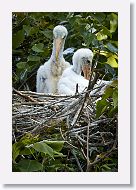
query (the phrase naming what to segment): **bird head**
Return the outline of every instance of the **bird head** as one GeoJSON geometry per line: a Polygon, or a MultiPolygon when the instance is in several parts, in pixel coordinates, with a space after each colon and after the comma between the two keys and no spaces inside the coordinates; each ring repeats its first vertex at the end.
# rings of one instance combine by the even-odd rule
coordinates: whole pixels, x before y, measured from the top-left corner
{"type": "Polygon", "coordinates": [[[67,29],[63,26],[61,25],[59,25],[55,27],[53,31],[54,42],[55,44],[54,43],[55,47],[55,56],[57,61],[58,61],[59,53],[62,48],[64,45],[65,40],[68,34],[68,33],[67,29]]]}
{"type": "Polygon", "coordinates": [[[75,69],[73,70],[77,70],[78,73],[82,71],[83,71],[84,77],[85,79],[89,80],[90,76],[91,70],[92,65],[93,53],[90,49],[86,48],[82,48],[78,50],[74,53],[73,58],[73,65],[75,69]]]}

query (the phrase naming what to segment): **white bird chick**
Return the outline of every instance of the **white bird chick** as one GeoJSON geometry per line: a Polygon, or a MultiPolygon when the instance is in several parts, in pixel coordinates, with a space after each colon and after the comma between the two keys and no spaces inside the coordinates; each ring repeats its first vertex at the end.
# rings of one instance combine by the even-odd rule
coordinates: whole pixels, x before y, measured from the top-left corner
{"type": "Polygon", "coordinates": [[[91,69],[93,56],[93,52],[89,49],[85,48],[82,48],[78,50],[74,53],[72,60],[73,60],[73,65],[66,69],[63,73],[58,83],[58,93],[61,94],[70,95],[74,95],[76,92],[76,87],[78,83],[78,92],[81,93],[88,85],[88,80],[90,76],[91,69]],[[84,74],[84,78],[81,74],[82,70],[84,74]]]}
{"type": "Polygon", "coordinates": [[[63,53],[65,40],[68,34],[68,32],[66,28],[63,26],[59,25],[55,27],[53,31],[53,47],[52,54],[49,60],[46,62],[41,66],[40,67],[37,72],[37,79],[36,86],[37,92],[42,93],[53,93],[53,94],[57,92],[57,84],[60,77],[65,69],[71,65],[67,62],[65,60],[63,56],[63,53]]]}

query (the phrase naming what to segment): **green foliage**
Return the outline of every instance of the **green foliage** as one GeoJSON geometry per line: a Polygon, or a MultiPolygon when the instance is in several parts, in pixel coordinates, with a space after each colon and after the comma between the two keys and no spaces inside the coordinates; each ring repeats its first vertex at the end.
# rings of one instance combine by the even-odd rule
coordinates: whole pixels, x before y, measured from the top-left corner
{"type": "Polygon", "coordinates": [[[48,155],[53,158],[53,149],[45,143],[43,142],[38,142],[34,144],[33,147],[36,151],[40,152],[44,152],[43,153],[48,155]]]}
{"type": "Polygon", "coordinates": [[[117,158],[115,154],[110,158],[105,158],[104,160],[104,164],[102,164],[100,163],[95,166],[95,171],[98,172],[112,172],[110,171],[115,172],[118,170],[114,169],[118,167],[117,164],[117,158]]]}
{"type": "MultiPolygon", "coordinates": [[[[117,75],[118,59],[117,52],[118,54],[118,17],[117,13],[88,12],[86,13],[82,12],[82,13],[65,12],[59,13],[38,13],[31,12],[27,13],[23,13],[14,12],[12,21],[13,25],[13,86],[18,89],[26,90],[26,87],[35,92],[35,84],[36,72],[40,65],[49,59],[51,54],[52,48],[52,31],[55,26],[59,24],[63,24],[68,30],[68,34],[65,45],[65,49],[72,47],[76,50],[83,47],[87,47],[92,49],[95,54],[99,50],[101,50],[100,54],[104,56],[102,58],[100,55],[99,61],[98,68],[103,67],[101,68],[105,69],[108,63],[114,69],[114,76],[110,71],[107,77],[108,80],[115,77],[117,75]]],[[[65,59],[70,62],[72,62],[72,52],[71,54],[65,55],[65,59]]]]}
{"type": "Polygon", "coordinates": [[[98,101],[96,105],[96,116],[97,118],[101,116],[101,115],[105,113],[108,117],[112,117],[117,113],[118,109],[118,82],[116,79],[115,82],[114,80],[110,86],[109,84],[109,88],[108,86],[105,91],[103,96],[102,96],[101,100],[98,101]]]}
{"type": "Polygon", "coordinates": [[[26,134],[28,135],[23,136],[18,142],[14,143],[12,148],[13,166],[13,171],[28,172],[41,171],[48,170],[48,166],[50,170],[54,168],[55,168],[56,171],[59,167],[59,170],[62,166],[64,169],[64,164],[62,164],[59,160],[59,158],[62,158],[66,156],[61,152],[61,151],[64,146],[64,141],[50,141],[46,140],[42,141],[39,141],[39,139],[37,136],[35,137],[30,134],[26,134]],[[49,162],[53,163],[50,166],[49,162]],[[58,166],[58,161],[59,161],[59,165],[58,166]],[[23,154],[23,158],[22,156],[23,154]]]}
{"type": "Polygon", "coordinates": [[[35,160],[23,159],[20,161],[19,162],[17,165],[20,171],[23,172],[28,172],[41,171],[43,167],[42,164],[35,160]]]}
{"type": "Polygon", "coordinates": [[[30,134],[26,134],[26,135],[22,137],[19,141],[13,144],[12,149],[12,153],[13,161],[14,163],[16,159],[19,155],[23,154],[26,155],[31,153],[33,150],[30,151],[30,149],[26,147],[26,146],[36,142],[39,140],[38,136],[34,137],[30,134]]]}
{"type": "Polygon", "coordinates": [[[43,43],[38,43],[40,44],[35,44],[32,48],[32,50],[38,53],[41,52],[45,52],[43,51],[44,45],[43,43]]]}
{"type": "Polygon", "coordinates": [[[18,32],[13,35],[13,49],[17,49],[21,44],[21,42],[22,44],[25,38],[24,31],[23,30],[19,30],[18,32]]]}
{"type": "Polygon", "coordinates": [[[60,152],[62,149],[64,145],[64,141],[49,141],[45,140],[44,142],[51,147],[52,147],[53,150],[60,152]]]}

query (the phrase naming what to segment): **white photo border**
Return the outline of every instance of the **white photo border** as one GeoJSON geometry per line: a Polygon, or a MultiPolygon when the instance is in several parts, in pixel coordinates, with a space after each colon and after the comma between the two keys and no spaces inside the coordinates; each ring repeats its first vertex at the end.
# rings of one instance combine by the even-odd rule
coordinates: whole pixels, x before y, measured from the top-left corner
{"type": "Polygon", "coordinates": [[[6,184],[130,184],[130,2],[127,0],[122,0],[118,1],[112,0],[74,0],[76,1],[70,0],[66,1],[62,0],[40,0],[36,1],[32,0],[5,0],[1,5],[0,11],[1,27],[0,32],[1,42],[0,46],[2,59],[1,61],[0,82],[1,96],[0,100],[1,110],[0,149],[1,150],[0,157],[0,179],[1,183],[6,184]],[[118,74],[119,84],[119,95],[118,99],[119,101],[118,138],[118,142],[119,146],[118,151],[118,172],[12,172],[12,12],[118,12],[118,22],[119,64],[119,70],[118,74]]]}

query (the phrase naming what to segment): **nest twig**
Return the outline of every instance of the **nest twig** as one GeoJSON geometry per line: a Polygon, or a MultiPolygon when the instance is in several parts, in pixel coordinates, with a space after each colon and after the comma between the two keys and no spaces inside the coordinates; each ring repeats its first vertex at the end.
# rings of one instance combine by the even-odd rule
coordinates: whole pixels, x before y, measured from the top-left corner
{"type": "MultiPolygon", "coordinates": [[[[45,136],[45,131],[51,127],[53,121],[57,124],[65,120],[66,129],[63,131],[61,125],[59,125],[59,131],[62,138],[71,148],[71,152],[75,158],[80,171],[84,171],[83,170],[76,155],[74,150],[80,149],[83,155],[86,160],[87,167],[86,171],[91,171],[92,166],[100,161],[107,156],[111,154],[116,150],[117,142],[117,117],[112,118],[108,118],[103,115],[98,119],[96,119],[96,101],[102,96],[98,92],[102,87],[97,88],[96,93],[91,95],[90,91],[94,90],[94,85],[98,79],[98,75],[95,75],[94,79],[92,82],[93,69],[91,74],[88,87],[85,91],[80,94],[77,93],[73,96],[65,96],[39,93],[28,91],[19,91],[13,88],[13,103],[12,105],[13,113],[12,117],[13,121],[13,142],[18,141],[24,134],[29,133],[35,135],[39,134],[44,140],[45,136]],[[98,147],[106,147],[107,145],[110,149],[100,157],[96,157],[91,163],[90,158],[94,149],[99,152],[98,147]],[[108,127],[112,125],[114,127],[108,127]]],[[[48,134],[46,134],[46,138],[48,138],[48,134]]]]}
{"type": "Polygon", "coordinates": [[[48,95],[41,93],[32,92],[26,91],[21,91],[13,90],[13,134],[14,138],[18,139],[25,134],[28,133],[34,134],[34,135],[42,133],[44,129],[50,128],[52,121],[57,123],[65,120],[67,125],[68,123],[67,130],[65,133],[66,139],[71,138],[71,139],[75,138],[83,144],[86,144],[88,141],[88,146],[104,146],[108,144],[113,143],[114,139],[110,138],[114,136],[114,134],[106,129],[101,130],[101,125],[108,126],[112,122],[113,118],[107,118],[103,116],[97,120],[95,118],[95,111],[96,113],[95,107],[96,101],[100,96],[88,96],[86,104],[85,105],[84,99],[87,92],[81,93],[80,95],[70,96],[48,95]],[[106,141],[105,136],[109,136],[110,141],[106,141]],[[90,137],[87,137],[89,133],[90,137]]]}

